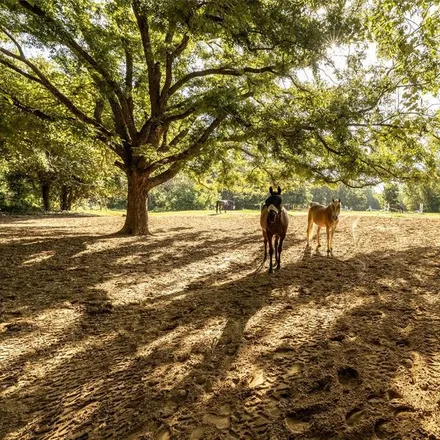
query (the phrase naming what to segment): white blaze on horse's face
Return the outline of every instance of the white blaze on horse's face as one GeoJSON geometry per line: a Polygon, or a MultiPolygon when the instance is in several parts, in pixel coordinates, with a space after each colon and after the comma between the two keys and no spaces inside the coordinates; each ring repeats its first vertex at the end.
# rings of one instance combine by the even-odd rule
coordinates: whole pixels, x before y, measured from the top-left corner
{"type": "Polygon", "coordinates": [[[341,203],[339,199],[335,199],[337,200],[332,200],[331,207],[332,215],[331,217],[333,221],[337,221],[339,216],[340,212],[341,203]]]}
{"type": "Polygon", "coordinates": [[[274,223],[279,213],[278,209],[272,204],[268,206],[268,219],[270,223],[274,223]]]}

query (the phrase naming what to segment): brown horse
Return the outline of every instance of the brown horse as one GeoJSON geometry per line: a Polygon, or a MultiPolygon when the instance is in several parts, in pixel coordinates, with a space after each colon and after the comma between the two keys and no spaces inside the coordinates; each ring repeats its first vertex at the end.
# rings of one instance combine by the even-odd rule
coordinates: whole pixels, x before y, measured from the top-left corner
{"type": "Polygon", "coordinates": [[[286,235],[289,220],[287,212],[282,205],[281,190],[279,186],[276,193],[271,186],[270,189],[271,196],[267,198],[261,210],[260,224],[261,226],[264,239],[264,258],[263,265],[267,258],[267,244],[269,243],[270,264],[269,269],[269,273],[273,273],[273,264],[272,259],[274,251],[274,247],[271,239],[275,236],[275,256],[277,265],[275,269],[280,269],[281,259],[282,245],[286,235]]]}
{"type": "Polygon", "coordinates": [[[314,223],[318,225],[317,236],[318,247],[320,247],[320,233],[321,227],[326,227],[327,243],[327,254],[333,254],[332,247],[333,238],[336,227],[339,221],[339,217],[341,205],[341,199],[333,199],[331,204],[326,207],[312,202],[311,206],[308,212],[307,242],[307,246],[310,246],[310,238],[314,223]]]}

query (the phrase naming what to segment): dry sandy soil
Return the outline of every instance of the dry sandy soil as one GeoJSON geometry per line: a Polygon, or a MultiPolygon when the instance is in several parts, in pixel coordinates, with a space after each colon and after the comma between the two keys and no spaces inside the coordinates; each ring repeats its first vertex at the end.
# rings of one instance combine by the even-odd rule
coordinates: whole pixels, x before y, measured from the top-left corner
{"type": "Polygon", "coordinates": [[[136,238],[110,236],[123,223],[121,217],[3,217],[0,221],[0,439],[48,439],[271,439],[365,439],[440,440],[440,218],[343,215],[334,240],[334,257],[326,257],[324,248],[305,251],[306,216],[293,214],[280,270],[269,277],[267,270],[255,271],[262,257],[262,241],[257,214],[244,216],[237,212],[229,215],[151,217],[154,237],[136,238]]]}

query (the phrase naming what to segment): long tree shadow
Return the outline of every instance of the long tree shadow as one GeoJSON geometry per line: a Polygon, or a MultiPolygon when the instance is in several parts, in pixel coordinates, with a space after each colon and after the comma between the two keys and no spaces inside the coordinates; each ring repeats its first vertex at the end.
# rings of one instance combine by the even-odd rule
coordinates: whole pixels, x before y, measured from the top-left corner
{"type": "MultiPolygon", "coordinates": [[[[234,237],[227,239],[209,239],[206,231],[180,233],[180,229],[174,233],[147,239],[93,235],[58,236],[19,240],[0,245],[0,255],[4,257],[0,270],[2,305],[0,316],[4,321],[11,315],[24,317],[37,314],[40,310],[50,308],[67,301],[73,304],[99,301],[103,298],[95,287],[108,280],[121,279],[121,284],[125,283],[124,278],[133,273],[139,275],[151,273],[153,267],[166,276],[168,272],[222,253],[232,245],[242,245],[253,242],[252,236],[234,237]]],[[[137,280],[128,279],[127,284],[134,284],[137,280]]]]}
{"type": "MultiPolygon", "coordinates": [[[[76,306],[78,291],[73,279],[67,287],[65,277],[55,278],[65,290],[62,296],[56,294],[26,317],[56,308],[64,312],[47,318],[58,322],[59,332],[52,335],[52,342],[15,356],[13,352],[5,374],[0,381],[2,392],[0,435],[18,438],[141,438],[171,434],[177,438],[252,438],[345,438],[349,439],[392,438],[424,438],[438,434],[432,426],[438,384],[435,377],[440,346],[440,310],[434,296],[439,274],[438,259],[440,252],[435,247],[415,248],[402,252],[381,252],[340,260],[317,256],[288,263],[274,276],[244,272],[240,278],[231,280],[210,274],[198,285],[190,284],[170,295],[148,298],[138,303],[112,305],[107,292],[99,287],[104,267],[108,278],[140,269],[139,265],[117,266],[118,261],[132,254],[161,252],[163,241],[130,244],[83,254],[99,237],[82,237],[79,243],[69,238],[48,243],[60,256],[52,262],[64,269],[99,265],[98,273],[87,271],[88,284],[82,286],[92,297],[76,306]]],[[[195,259],[201,261],[222,250],[225,243],[188,233],[186,237],[176,237],[173,246],[184,240],[198,241],[195,259]]],[[[21,337],[37,336],[36,326],[45,322],[44,314],[28,328],[5,329],[1,341],[17,347],[21,337]]],[[[161,259],[153,264],[166,273],[175,264],[191,265],[183,255],[169,265],[161,259]]],[[[236,238],[225,246],[243,247],[254,242],[254,233],[240,241],[236,238]]],[[[29,290],[16,298],[18,304],[29,306],[29,290]]],[[[32,277],[40,277],[42,262],[34,266],[32,277]]],[[[14,264],[27,261],[29,253],[20,257],[14,264]]]]}

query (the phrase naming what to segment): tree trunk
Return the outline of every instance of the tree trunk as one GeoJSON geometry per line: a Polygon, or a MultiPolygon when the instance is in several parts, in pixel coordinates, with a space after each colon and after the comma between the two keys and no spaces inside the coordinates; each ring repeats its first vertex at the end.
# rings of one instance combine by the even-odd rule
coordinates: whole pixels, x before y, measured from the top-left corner
{"type": "Polygon", "coordinates": [[[73,190],[72,186],[69,186],[68,188],[66,204],[67,210],[70,211],[72,210],[72,204],[73,194],[73,190]]]}
{"type": "Polygon", "coordinates": [[[61,211],[70,211],[71,209],[72,195],[72,190],[71,186],[63,185],[61,189],[60,203],[60,207],[61,211]]]}
{"type": "Polygon", "coordinates": [[[149,235],[148,222],[147,199],[149,189],[148,182],[148,177],[136,171],[127,170],[128,183],[127,212],[124,226],[119,232],[120,234],[135,235],[149,235]]]}
{"type": "Polygon", "coordinates": [[[42,192],[43,206],[45,211],[50,211],[50,188],[51,184],[47,182],[43,183],[42,184],[42,192]]]}

